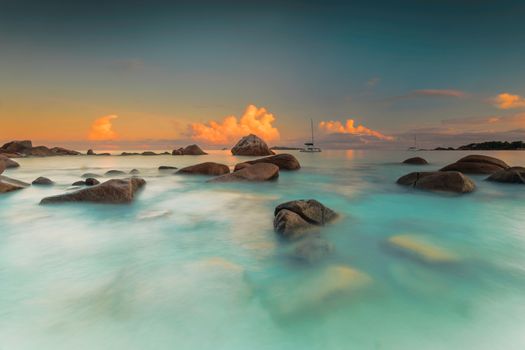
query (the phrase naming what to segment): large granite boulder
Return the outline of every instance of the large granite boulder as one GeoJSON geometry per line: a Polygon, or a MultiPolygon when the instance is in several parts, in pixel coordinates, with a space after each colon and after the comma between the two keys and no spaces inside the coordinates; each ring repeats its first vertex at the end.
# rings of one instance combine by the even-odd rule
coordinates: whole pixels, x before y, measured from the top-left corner
{"type": "Polygon", "coordinates": [[[258,163],[260,164],[255,164],[238,171],[220,176],[213,179],[209,180],[209,182],[257,182],[273,180],[278,178],[279,174],[279,170],[278,166],[272,164],[266,163],[258,163]]]}
{"type": "Polygon", "coordinates": [[[403,164],[416,165],[427,165],[428,163],[424,158],[420,157],[411,157],[413,158],[409,158],[403,161],[403,164]]]}
{"type": "Polygon", "coordinates": [[[54,183],[53,181],[46,177],[39,177],[33,181],[32,184],[35,185],[53,185],[54,183]]]}
{"type": "Polygon", "coordinates": [[[21,141],[12,141],[5,144],[1,147],[1,149],[7,152],[12,153],[19,153],[24,154],[27,150],[31,150],[33,148],[32,143],[30,140],[25,140],[21,141]]]}
{"type": "Polygon", "coordinates": [[[251,165],[259,163],[270,163],[278,166],[280,170],[296,170],[300,169],[300,164],[296,157],[290,154],[286,154],[282,153],[284,154],[280,154],[258,159],[244,162],[242,163],[238,163],[235,167],[234,171],[236,171],[246,167],[246,164],[251,164],[251,165]]]}
{"type": "Polygon", "coordinates": [[[16,168],[20,166],[19,163],[3,155],[0,155],[0,162],[4,163],[5,167],[5,169],[16,168]]]}
{"type": "Polygon", "coordinates": [[[271,151],[265,142],[260,138],[253,134],[244,137],[240,140],[237,143],[231,150],[232,155],[247,156],[263,156],[274,155],[275,153],[271,151]]]}
{"type": "Polygon", "coordinates": [[[307,200],[296,200],[283,203],[277,206],[274,211],[274,230],[279,234],[288,238],[297,238],[317,227],[322,226],[334,220],[338,216],[335,212],[314,199],[307,200]]]}
{"type": "Polygon", "coordinates": [[[507,183],[512,183],[525,184],[525,168],[521,167],[512,167],[507,169],[498,171],[493,174],[487,178],[487,182],[488,181],[507,183]]]}
{"type": "Polygon", "coordinates": [[[470,155],[460,159],[456,162],[443,167],[440,171],[458,171],[467,174],[491,174],[501,170],[508,169],[510,166],[503,161],[499,159],[493,157],[482,155],[470,155]]]}
{"type": "Polygon", "coordinates": [[[50,204],[68,202],[87,202],[111,204],[121,204],[130,203],[134,198],[137,191],[143,187],[146,183],[144,179],[136,177],[125,179],[112,179],[98,185],[79,190],[74,192],[43,198],[39,204],[50,204]]]}
{"type": "Polygon", "coordinates": [[[212,162],[205,162],[198,164],[194,165],[183,168],[177,171],[178,174],[190,174],[209,175],[218,176],[230,173],[230,170],[228,166],[223,164],[212,162]]]}
{"type": "Polygon", "coordinates": [[[4,193],[19,190],[27,187],[31,185],[30,184],[17,180],[1,175],[0,176],[0,193],[4,193]]]}
{"type": "Polygon", "coordinates": [[[470,178],[459,172],[455,171],[446,171],[444,172],[439,171],[435,172],[414,172],[400,177],[397,181],[398,184],[424,190],[443,192],[466,193],[472,192],[476,187],[474,182],[470,178]]]}

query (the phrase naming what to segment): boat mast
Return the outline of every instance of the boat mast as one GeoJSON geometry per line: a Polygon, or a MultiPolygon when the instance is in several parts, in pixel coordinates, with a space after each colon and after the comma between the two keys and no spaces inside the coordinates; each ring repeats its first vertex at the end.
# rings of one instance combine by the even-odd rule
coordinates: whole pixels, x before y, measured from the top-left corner
{"type": "Polygon", "coordinates": [[[311,118],[311,135],[312,145],[314,144],[314,140],[313,125],[313,121],[311,118]]]}

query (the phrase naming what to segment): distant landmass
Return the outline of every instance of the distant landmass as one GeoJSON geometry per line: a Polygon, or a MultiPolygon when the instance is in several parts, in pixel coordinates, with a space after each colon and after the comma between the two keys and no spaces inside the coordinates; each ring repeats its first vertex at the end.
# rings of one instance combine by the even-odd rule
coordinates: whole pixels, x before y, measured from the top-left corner
{"type": "Polygon", "coordinates": [[[300,150],[303,148],[298,147],[294,147],[280,146],[274,146],[269,149],[274,150],[300,150]]]}
{"type": "Polygon", "coordinates": [[[438,147],[434,150],[525,150],[525,143],[522,141],[506,142],[508,141],[486,141],[488,142],[473,143],[466,145],[461,146],[457,148],[449,147],[438,147]]]}

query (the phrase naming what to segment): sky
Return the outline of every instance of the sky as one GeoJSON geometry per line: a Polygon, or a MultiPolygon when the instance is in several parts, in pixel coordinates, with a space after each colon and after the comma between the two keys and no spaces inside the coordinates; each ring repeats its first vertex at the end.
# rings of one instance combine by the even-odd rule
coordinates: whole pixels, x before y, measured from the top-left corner
{"type": "Polygon", "coordinates": [[[242,136],[254,132],[272,145],[299,146],[309,138],[311,118],[314,122],[316,138],[322,148],[405,148],[412,145],[415,134],[421,147],[452,146],[488,140],[525,140],[525,2],[505,0],[303,1],[149,1],[125,0],[114,1],[0,0],[0,141],[31,139],[38,144],[67,146],[75,148],[162,149],[197,143],[206,148],[230,147],[242,136]]]}

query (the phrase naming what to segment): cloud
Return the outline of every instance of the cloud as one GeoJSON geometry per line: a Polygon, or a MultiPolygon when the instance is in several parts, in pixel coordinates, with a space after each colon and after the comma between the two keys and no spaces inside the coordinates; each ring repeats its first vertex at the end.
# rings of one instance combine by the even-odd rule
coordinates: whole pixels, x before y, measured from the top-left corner
{"type": "Polygon", "coordinates": [[[493,101],[494,105],[498,108],[503,109],[508,109],[521,108],[525,107],[525,98],[518,95],[515,95],[507,93],[502,93],[498,95],[493,99],[493,101]]]}
{"type": "Polygon", "coordinates": [[[379,83],[381,79],[378,77],[374,77],[370,79],[366,82],[366,85],[370,88],[376,87],[375,86],[379,83]]]}
{"type": "Polygon", "coordinates": [[[213,144],[226,145],[237,141],[238,139],[251,133],[255,134],[266,141],[271,141],[279,139],[280,134],[277,128],[271,124],[277,119],[272,113],[268,112],[266,108],[259,108],[254,105],[248,105],[240,119],[233,115],[225,117],[222,122],[210,121],[207,123],[194,123],[190,124],[191,139],[213,144]]]}
{"type": "Polygon", "coordinates": [[[119,117],[116,115],[108,115],[97,119],[92,123],[91,128],[88,135],[88,139],[97,141],[104,140],[111,140],[117,138],[117,134],[112,129],[112,120],[119,117]]]}
{"type": "Polygon", "coordinates": [[[447,89],[422,89],[420,90],[415,90],[408,94],[406,97],[441,97],[462,98],[468,95],[464,92],[459,90],[447,89]]]}
{"type": "Polygon", "coordinates": [[[475,117],[459,118],[443,120],[442,124],[458,131],[477,131],[486,132],[525,128],[525,113],[519,113],[514,115],[506,116],[492,115],[484,117],[475,117]]]}
{"type": "Polygon", "coordinates": [[[392,136],[387,136],[377,131],[367,128],[362,125],[355,126],[355,121],[349,118],[344,126],[340,121],[321,121],[318,127],[327,132],[337,134],[348,134],[362,136],[372,136],[378,139],[389,141],[395,140],[392,136]]]}

